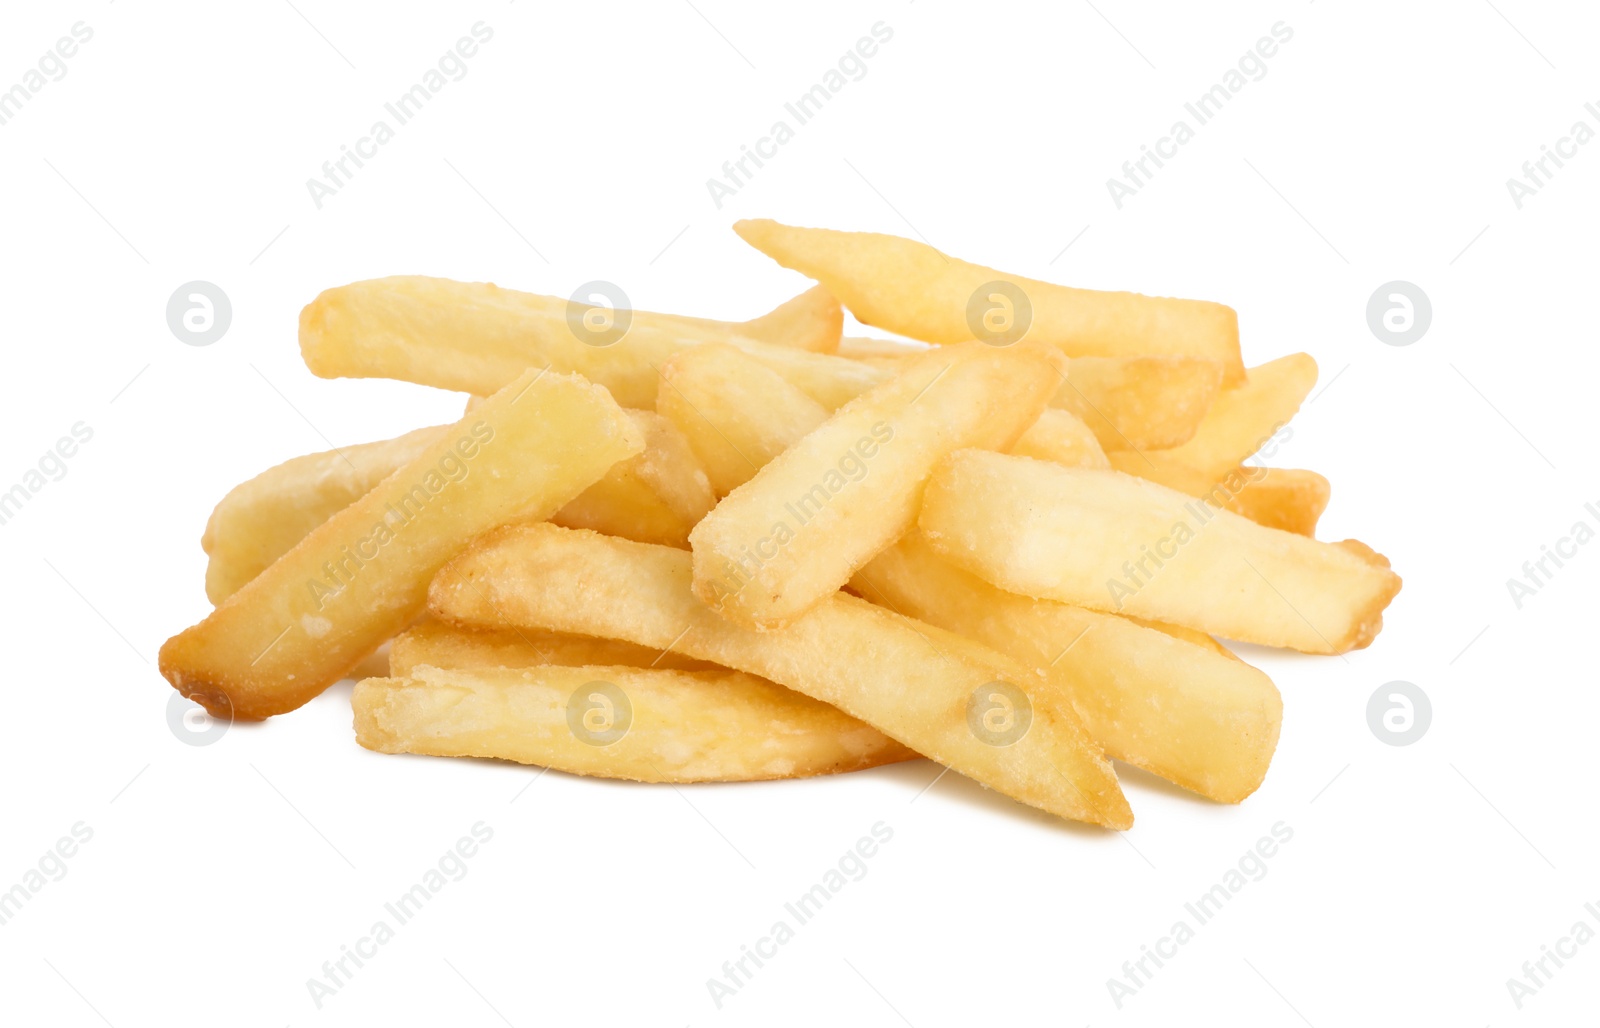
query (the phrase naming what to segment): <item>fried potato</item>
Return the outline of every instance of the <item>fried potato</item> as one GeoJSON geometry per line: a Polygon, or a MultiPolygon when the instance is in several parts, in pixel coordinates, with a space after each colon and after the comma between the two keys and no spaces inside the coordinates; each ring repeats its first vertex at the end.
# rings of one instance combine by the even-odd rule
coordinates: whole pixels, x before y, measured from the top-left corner
{"type": "Polygon", "coordinates": [[[1246,378],[1239,351],[1237,315],[1229,306],[1208,302],[1079,289],[1027,279],[949,257],[925,244],[889,235],[792,227],[768,220],[744,220],[733,226],[740,237],[781,264],[819,281],[863,323],[917,339],[940,344],[1011,336],[1053,345],[1072,357],[1165,355],[1201,357],[1222,362],[1226,383],[1237,384],[1246,378]]]}
{"type": "Polygon", "coordinates": [[[915,520],[924,482],[936,462],[952,450],[968,446],[1007,448],[1037,420],[1058,382],[1053,364],[1043,351],[1032,347],[1000,349],[976,342],[935,351],[909,362],[900,375],[849,403],[766,465],[753,478],[727,495],[691,532],[695,595],[725,617],[750,627],[781,628],[844,585],[857,568],[901,535],[915,520]]]}
{"type": "Polygon", "coordinates": [[[619,640],[527,628],[470,628],[426,620],[397,636],[390,644],[386,672],[391,677],[408,677],[417,667],[428,666],[448,669],[490,667],[520,668],[548,664],[569,666],[612,665],[673,670],[712,670],[718,666],[665,650],[659,650],[619,640]]]}
{"type": "Polygon", "coordinates": [[[429,579],[474,536],[516,517],[545,518],[599,479],[611,465],[642,450],[640,431],[604,390],[577,378],[530,369],[367,494],[317,527],[290,551],[217,607],[204,621],[168,640],[159,653],[160,671],[174,687],[215,714],[257,719],[295,709],[349,672],[363,658],[411,622],[423,608],[429,579]]]}
{"type": "Polygon", "coordinates": [[[918,523],[933,548],[949,561],[1011,592],[1164,621],[1234,639],[1314,653],[1339,653],[1368,645],[1381,628],[1382,612],[1400,589],[1400,578],[1378,563],[1383,558],[1266,527],[1154,483],[1113,472],[1080,469],[968,449],[952,455],[934,472],[918,523]]]}
{"type": "Polygon", "coordinates": [[[1040,416],[1007,451],[1012,454],[1057,462],[1072,466],[1099,468],[1110,468],[1110,463],[1092,431],[1077,417],[1065,410],[1053,408],[1043,411],[1040,416]]]}
{"type": "Polygon", "coordinates": [[[1246,384],[1220,392],[1191,438],[1180,446],[1162,451],[1124,451],[1108,454],[1114,468],[1195,496],[1205,496],[1215,484],[1257,451],[1290,421],[1316,382],[1317,364],[1309,355],[1301,353],[1283,357],[1251,369],[1246,384]]]}
{"type": "Polygon", "coordinates": [[[1218,361],[1191,357],[1143,357],[1125,358],[1072,358],[1065,383],[1059,388],[1054,404],[1073,413],[1092,429],[1105,451],[1165,449],[1180,445],[1192,437],[1218,395],[1224,369],[1218,361]]]}
{"type": "Polygon", "coordinates": [[[352,696],[357,743],[377,752],[497,758],[584,775],[644,782],[758,781],[843,773],[915,758],[918,754],[836,709],[752,675],[726,670],[696,672],[614,666],[443,669],[421,665],[402,678],[373,678],[358,683],[352,696]]]}
{"type": "Polygon", "coordinates": [[[840,356],[858,360],[887,362],[879,366],[892,367],[895,361],[924,353],[928,349],[927,345],[891,339],[872,337],[842,337],[835,352],[840,356]]]}
{"type": "Polygon", "coordinates": [[[781,305],[765,315],[745,322],[733,323],[673,315],[635,313],[633,317],[644,317],[689,327],[710,340],[730,341],[738,337],[818,353],[835,353],[841,342],[843,312],[839,303],[823,286],[816,286],[781,305]]]}
{"type": "Polygon", "coordinates": [[[352,504],[398,468],[416,459],[448,431],[447,426],[415,430],[397,438],[293,458],[233,488],[213,509],[200,543],[208,558],[205,586],[208,598],[216,606],[251,580],[334,513],[352,504]]]}
{"type": "Polygon", "coordinates": [[[301,312],[299,334],[302,355],[309,369],[320,377],[383,377],[483,395],[495,392],[531,366],[580,375],[608,389],[622,406],[649,409],[655,405],[658,366],[677,351],[708,341],[728,342],[757,354],[809,391],[849,398],[851,376],[871,376],[872,369],[852,361],[723,333],[711,333],[677,319],[620,318],[609,312],[601,326],[567,316],[564,308],[553,313],[523,294],[493,286],[411,276],[355,283],[323,292],[301,312]]]}
{"type": "Polygon", "coordinates": [[[1071,701],[1089,735],[1110,755],[1219,802],[1238,803],[1260,787],[1274,752],[1283,718],[1281,696],[1268,677],[1249,665],[1113,615],[1008,593],[938,558],[921,537],[914,532],[861,568],[851,585],[863,597],[909,616],[969,637],[1039,670],[1071,701]]]}
{"type": "Polygon", "coordinates": [[[713,492],[722,497],[753,477],[761,467],[829,418],[829,411],[786,381],[781,375],[739,349],[719,344],[705,344],[680,352],[663,364],[656,409],[679,429],[703,465],[713,492]]]}
{"type": "Polygon", "coordinates": [[[639,541],[687,547],[689,531],[715,506],[715,498],[705,471],[687,439],[668,419],[651,411],[627,411],[644,439],[644,447],[638,454],[617,463],[601,479],[550,517],[555,524],[576,528],[587,528],[639,541]]]}
{"type": "Polygon", "coordinates": [[[1226,508],[1262,525],[1310,537],[1314,536],[1317,524],[1330,499],[1331,485],[1324,476],[1309,470],[1251,467],[1238,469],[1238,474],[1244,481],[1242,486],[1227,497],[1226,508]]]}
{"type": "Polygon", "coordinates": [[[613,637],[671,650],[756,674],[834,706],[921,753],[1018,800],[1060,816],[1118,828],[1130,827],[1133,819],[1107,760],[1083,731],[1068,703],[1054,703],[1046,682],[1020,664],[971,641],[844,594],[833,594],[782,630],[759,632],[733,624],[702,605],[691,591],[691,556],[679,551],[544,525],[515,525],[486,536],[441,572],[430,591],[430,610],[441,619],[476,625],[514,625],[613,637]],[[1013,705],[1007,708],[993,699],[996,693],[1013,705]]]}

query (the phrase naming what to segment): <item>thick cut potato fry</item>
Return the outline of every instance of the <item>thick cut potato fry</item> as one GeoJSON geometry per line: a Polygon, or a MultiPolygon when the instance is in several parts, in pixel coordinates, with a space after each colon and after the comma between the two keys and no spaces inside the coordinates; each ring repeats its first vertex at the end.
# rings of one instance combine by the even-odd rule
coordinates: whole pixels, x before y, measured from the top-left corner
{"type": "Polygon", "coordinates": [[[657,398],[657,410],[677,426],[703,464],[714,494],[722,497],[754,476],[757,471],[794,442],[827,420],[829,411],[786,381],[780,374],[735,347],[707,343],[681,352],[661,366],[661,388],[657,398]]]}
{"type": "Polygon", "coordinates": [[[392,677],[407,677],[419,666],[448,668],[503,667],[519,668],[547,664],[570,666],[613,665],[672,670],[710,670],[717,666],[669,651],[650,648],[619,640],[528,628],[472,628],[425,620],[395,638],[390,645],[386,673],[392,677]]]}
{"type": "Polygon", "coordinates": [[[420,665],[403,678],[374,678],[358,683],[352,698],[357,742],[376,752],[499,758],[578,774],[646,782],[757,781],[848,772],[917,757],[913,751],[832,707],[749,674],[726,670],[694,672],[614,666],[443,669],[420,665]]]}
{"type": "Polygon", "coordinates": [[[998,330],[1057,347],[1070,356],[1195,356],[1220,361],[1228,384],[1244,381],[1236,312],[1218,303],[1072,288],[1024,278],[949,257],[924,244],[890,235],[791,227],[768,220],[744,220],[733,226],[740,237],[781,264],[819,281],[863,323],[927,342],[952,343],[991,336],[998,330]]]}
{"type": "Polygon", "coordinates": [[[854,361],[721,333],[711,334],[683,321],[612,318],[599,326],[530,304],[526,295],[488,285],[418,277],[402,277],[358,283],[325,291],[301,312],[299,341],[307,368],[321,377],[385,377],[482,395],[493,393],[532,367],[579,374],[608,389],[622,406],[649,409],[655,404],[658,366],[677,351],[709,341],[729,342],[760,356],[808,391],[844,400],[865,386],[851,386],[852,378],[874,381],[873,370],[854,361]]]}
{"type": "Polygon", "coordinates": [[[208,521],[200,544],[208,558],[205,584],[208,598],[216,606],[252,579],[333,514],[354,502],[399,468],[417,458],[447,432],[447,426],[415,430],[397,438],[293,458],[235,487],[217,504],[208,521]]]}
{"type": "Polygon", "coordinates": [[[707,340],[744,338],[819,353],[835,353],[840,345],[844,313],[838,301],[823,286],[816,286],[779,306],[767,314],[748,321],[736,323],[673,315],[635,313],[633,317],[643,317],[686,326],[704,334],[707,340]]]}
{"type": "Polygon", "coordinates": [[[1128,474],[1151,480],[1194,496],[1205,496],[1213,486],[1257,451],[1292,419],[1317,379],[1317,364],[1308,354],[1291,354],[1251,369],[1246,384],[1220,392],[1191,438],[1180,446],[1162,451],[1121,451],[1109,454],[1113,467],[1128,474]]]}
{"type": "Polygon", "coordinates": [[[474,536],[516,517],[545,518],[601,477],[611,465],[638,452],[644,444],[637,429],[605,391],[578,378],[529,370],[370,492],[323,523],[286,554],[221,604],[201,623],[168,640],[160,651],[160,671],[176,689],[216,714],[256,719],[292,710],[313,698],[413,620],[424,605],[429,579],[474,536]]]}
{"type": "Polygon", "coordinates": [[[481,539],[437,577],[430,593],[430,610],[441,619],[476,625],[515,625],[622,638],[641,645],[661,647],[756,674],[836,707],[917,751],[1018,800],[1061,816],[1117,828],[1131,827],[1132,816],[1108,762],[1084,732],[1066,699],[1052,695],[1043,679],[1016,662],[971,641],[844,594],[831,595],[785,629],[759,632],[733,624],[702,605],[691,592],[691,557],[681,551],[544,525],[515,525],[481,539]],[[997,704],[996,692],[1013,705],[997,704]]]}
{"type": "Polygon", "coordinates": [[[1228,497],[1226,504],[1228,509],[1262,525],[1310,537],[1315,535],[1316,526],[1330,499],[1331,485],[1324,476],[1308,469],[1239,468],[1239,475],[1245,480],[1243,486],[1228,497]]]}
{"type": "Polygon", "coordinates": [[[1151,357],[1123,358],[1075,357],[1070,363],[1066,381],[1058,391],[1054,404],[1074,413],[1092,429],[1103,448],[1109,451],[1163,449],[1179,446],[1191,438],[1218,396],[1224,368],[1218,361],[1191,357],[1151,357]]]}
{"type": "Polygon", "coordinates": [[[840,356],[859,360],[870,359],[885,359],[894,360],[918,355],[927,351],[927,345],[876,337],[841,337],[836,353],[840,356]]]}
{"type": "Polygon", "coordinates": [[[716,505],[708,477],[688,440],[668,419],[651,411],[628,411],[645,441],[641,452],[614,465],[607,474],[550,518],[554,523],[572,528],[587,528],[640,541],[687,547],[689,531],[716,505]]]}
{"type": "Polygon", "coordinates": [[[1154,483],[1113,472],[1079,469],[974,450],[956,452],[939,467],[929,484],[918,524],[934,549],[951,562],[1011,592],[1169,622],[1234,639],[1314,653],[1339,653],[1368,645],[1381,628],[1382,612],[1398,591],[1402,580],[1377,562],[1383,558],[1266,527],[1154,483]]]}
{"type": "Polygon", "coordinates": [[[1099,468],[1109,468],[1110,463],[1092,431],[1077,417],[1065,410],[1053,408],[1044,411],[1040,416],[1007,451],[1016,455],[1057,462],[1072,466],[1099,468]]]}
{"type": "Polygon", "coordinates": [[[968,636],[1037,669],[1070,698],[1088,732],[1111,757],[1139,766],[1183,787],[1222,802],[1239,803],[1260,786],[1275,749],[1282,721],[1282,698],[1268,677],[1249,665],[1113,615],[1008,593],[940,559],[916,533],[911,533],[860,570],[851,584],[863,597],[920,620],[968,636]]]}
{"type": "Polygon", "coordinates": [[[1007,448],[1038,419],[1058,383],[1054,366],[1043,350],[1030,347],[999,349],[977,342],[938,350],[909,362],[900,375],[849,403],[762,468],[752,479],[729,494],[690,533],[696,595],[727,618],[750,627],[781,628],[844,585],[856,569],[901,535],[914,522],[928,473],[941,457],[964,446],[1007,448]]]}

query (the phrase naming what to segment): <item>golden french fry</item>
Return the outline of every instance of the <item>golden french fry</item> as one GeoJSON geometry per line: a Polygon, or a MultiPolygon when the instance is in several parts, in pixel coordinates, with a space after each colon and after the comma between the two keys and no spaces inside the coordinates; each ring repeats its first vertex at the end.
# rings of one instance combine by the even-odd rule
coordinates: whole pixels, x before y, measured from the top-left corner
{"type": "Polygon", "coordinates": [[[680,551],[540,524],[511,525],[477,542],[438,576],[430,592],[429,608],[438,618],[474,625],[514,625],[613,637],[675,651],[756,674],[834,706],[921,753],[1018,800],[1062,816],[1117,828],[1129,828],[1133,819],[1108,762],[1084,733],[1066,699],[1054,695],[1044,680],[1021,665],[974,642],[841,593],[830,596],[784,629],[760,632],[728,622],[701,604],[691,591],[691,556],[680,551]]]}
{"type": "Polygon", "coordinates": [[[1072,357],[1166,355],[1202,357],[1222,362],[1227,384],[1242,382],[1245,376],[1240,356],[1236,313],[1229,306],[1208,302],[1079,289],[1027,279],[949,257],[925,244],[889,235],[792,227],[768,220],[744,220],[733,226],[740,237],[781,264],[818,280],[863,323],[932,343],[954,343],[976,338],[992,342],[1025,339],[1051,344],[1072,357]]]}
{"type": "Polygon", "coordinates": [[[678,353],[661,366],[662,385],[656,401],[657,410],[679,429],[703,464],[714,494],[722,497],[754,476],[761,467],[829,418],[829,411],[789,383],[780,374],[735,347],[707,343],[678,353]]]}
{"type": "Polygon", "coordinates": [[[1238,468],[1238,475],[1245,483],[1227,497],[1226,508],[1265,526],[1308,536],[1314,536],[1317,523],[1330,501],[1331,485],[1325,477],[1310,470],[1252,467],[1238,468]]]}
{"type": "Polygon", "coordinates": [[[1368,645],[1381,628],[1382,612],[1402,586],[1400,578],[1378,563],[1382,557],[1272,529],[1151,482],[1113,472],[1082,469],[965,449],[940,464],[928,487],[918,524],[934,549],[951,562],[1011,592],[1169,622],[1239,640],[1318,653],[1339,653],[1368,645]]]}
{"type": "Polygon", "coordinates": [[[303,357],[310,371],[322,377],[385,377],[482,395],[491,394],[531,367],[579,374],[608,389],[622,406],[649,409],[655,404],[658,367],[675,352],[708,341],[730,342],[757,355],[809,392],[846,399],[863,387],[849,385],[853,377],[872,382],[872,369],[845,359],[701,329],[672,319],[631,318],[632,311],[617,312],[605,307],[576,308],[573,317],[528,302],[528,296],[486,284],[472,284],[413,276],[362,282],[325,291],[301,312],[299,337],[303,357]]]}
{"type": "Polygon", "coordinates": [[[1168,635],[1180,640],[1199,646],[1219,655],[1236,660],[1241,659],[1210,634],[1181,626],[1123,614],[1125,619],[1139,625],[1168,635]]]}
{"type": "Polygon", "coordinates": [[[398,468],[415,459],[447,433],[448,426],[415,430],[397,438],[293,458],[235,487],[217,504],[208,521],[200,544],[208,556],[205,589],[212,604],[219,604],[270,565],[334,513],[352,504],[398,468]]]}
{"type": "Polygon", "coordinates": [[[953,450],[968,446],[1007,448],[1039,418],[1059,379],[1045,351],[1031,347],[1000,349],[976,342],[935,351],[909,362],[901,374],[851,402],[767,464],[753,478],[727,495],[690,533],[696,595],[719,613],[743,625],[776,628],[788,623],[843,586],[857,568],[903,533],[915,520],[923,485],[935,462],[953,450]]]}
{"type": "Polygon", "coordinates": [[[421,612],[431,576],[472,537],[516,517],[545,518],[601,477],[611,465],[640,451],[643,442],[637,429],[604,390],[577,378],[530,369],[367,494],[320,525],[290,551],[217,607],[204,621],[168,640],[160,651],[160,671],[178,691],[220,715],[257,719],[295,709],[336,681],[421,612]]]}
{"type": "Polygon", "coordinates": [[[392,677],[408,677],[417,666],[448,668],[503,667],[519,668],[545,664],[570,666],[613,665],[672,670],[711,670],[717,666],[669,651],[640,646],[625,641],[529,628],[472,628],[426,620],[397,636],[390,644],[385,673],[392,677]]]}
{"type": "Polygon", "coordinates": [[[646,317],[688,326],[704,334],[708,340],[720,339],[728,342],[738,337],[820,353],[834,353],[840,346],[844,312],[837,300],[823,286],[816,286],[781,305],[765,315],[745,322],[733,323],[684,316],[635,313],[634,317],[646,317]]]}
{"type": "Polygon", "coordinates": [[[1268,677],[1247,664],[1113,615],[1008,593],[942,560],[913,532],[858,571],[851,584],[861,596],[909,616],[967,636],[1041,671],[1073,704],[1090,736],[1102,745],[1108,755],[1143,768],[1181,786],[1221,802],[1238,803],[1260,786],[1278,741],[1282,712],[1281,696],[1268,677]]]}
{"type": "Polygon", "coordinates": [[[1073,358],[1065,381],[1053,402],[1081,418],[1093,431],[1106,451],[1168,449],[1190,440],[1218,395],[1224,369],[1217,360],[1177,356],[1161,357],[1149,356],[1128,358],[1073,358]]]}
{"type": "Polygon", "coordinates": [[[597,482],[553,515],[550,521],[567,527],[587,528],[640,541],[687,547],[689,531],[716,505],[707,475],[687,440],[669,420],[652,411],[627,411],[644,438],[644,448],[638,454],[617,463],[597,482]]]}
{"type": "Polygon", "coordinates": [[[835,352],[840,356],[860,360],[877,360],[882,359],[892,361],[921,354],[927,351],[927,345],[891,339],[872,337],[842,337],[835,352]]]}
{"type": "Polygon", "coordinates": [[[1303,353],[1286,356],[1251,369],[1247,383],[1220,392],[1190,439],[1180,446],[1162,451],[1120,451],[1108,454],[1114,468],[1195,496],[1206,496],[1213,486],[1255,453],[1290,421],[1316,381],[1317,369],[1314,359],[1303,353]]]}
{"type": "Polygon", "coordinates": [[[1066,410],[1052,408],[1044,411],[1040,416],[1007,451],[1012,454],[1076,466],[1096,468],[1110,468],[1109,461],[1092,431],[1078,418],[1066,410]]]}
{"type": "Polygon", "coordinates": [[[358,683],[352,697],[357,742],[378,752],[498,758],[584,775],[648,782],[755,781],[843,773],[917,757],[914,752],[834,708],[754,676],[730,670],[684,671],[613,666],[543,666],[522,668],[415,668],[404,678],[373,678],[358,683]]]}

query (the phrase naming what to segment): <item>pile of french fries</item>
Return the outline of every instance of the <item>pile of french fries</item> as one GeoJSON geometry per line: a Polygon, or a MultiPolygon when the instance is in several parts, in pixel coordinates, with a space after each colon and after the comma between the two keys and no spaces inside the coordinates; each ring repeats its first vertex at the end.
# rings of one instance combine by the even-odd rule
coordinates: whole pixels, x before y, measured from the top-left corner
{"type": "Polygon", "coordinates": [[[1251,459],[1292,417],[1316,380],[1315,362],[1301,353],[1245,369],[1234,311],[1220,304],[1066,288],[966,263],[909,239],[744,221],[735,230],[761,252],[821,283],[764,317],[740,323],[595,307],[478,284],[406,276],[326,290],[302,312],[298,336],[306,365],[320,377],[387,377],[471,394],[460,422],[288,461],[235,488],[217,505],[203,536],[212,613],[162,646],[159,668],[174,687],[218,717],[259,719],[291,711],[351,675],[357,742],[379,752],[499,758],[576,773],[651,782],[744,781],[839,773],[922,756],[1059,817],[1126,830],[1134,820],[1110,760],[1124,761],[1218,802],[1238,803],[1261,785],[1279,738],[1283,704],[1274,683],[1215,638],[1331,655],[1370,644],[1401,580],[1364,544],[1314,539],[1330,485],[1313,471],[1261,468],[1251,459]],[[903,338],[842,338],[843,304],[859,321],[903,338]]]}

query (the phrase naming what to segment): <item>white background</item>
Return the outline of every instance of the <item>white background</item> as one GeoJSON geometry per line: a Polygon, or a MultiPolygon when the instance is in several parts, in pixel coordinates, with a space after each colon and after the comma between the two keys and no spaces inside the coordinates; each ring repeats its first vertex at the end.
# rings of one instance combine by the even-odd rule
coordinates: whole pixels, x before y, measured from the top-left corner
{"type": "Polygon", "coordinates": [[[0,88],[10,87],[80,19],[95,36],[0,133],[4,361],[0,489],[10,488],[79,420],[95,435],[0,533],[7,624],[0,889],[11,887],[80,820],[94,836],[0,933],[0,1021],[60,1025],[558,1024],[1571,1025],[1600,998],[1600,944],[1590,943],[1518,1010],[1505,985],[1600,902],[1593,785],[1597,544],[1586,547],[1518,610],[1505,584],[1600,502],[1594,457],[1596,142],[1518,210],[1504,183],[1600,101],[1594,8],[1536,0],[1450,3],[1040,3],[570,4],[100,3],[7,5],[0,28],[0,88]],[[593,782],[501,764],[376,756],[353,743],[345,684],[296,713],[192,747],[170,731],[156,648],[206,612],[198,538],[211,505],[232,485],[285,458],[454,418],[462,398],[400,383],[316,380],[297,355],[296,312],[323,287],[390,273],[430,273],[563,295],[592,278],[616,281],[639,307],[730,318],[755,316],[807,285],[738,241],[731,221],[756,217],[924,237],[945,251],[1036,278],[1225,301],[1238,309],[1247,364],[1305,349],[1323,376],[1275,463],[1319,469],[1335,483],[1324,538],[1360,537],[1391,557],[1406,583],[1375,646],[1340,660],[1247,650],[1285,694],[1283,739],[1263,789],[1237,808],[1207,803],[1132,770],[1123,779],[1138,822],[1125,836],[1058,823],[959,778],[923,761],[829,780],[677,789],[593,782]],[[305,186],[480,19],[495,35],[454,82],[319,211],[305,186]],[[1230,105],[1119,211],[1104,185],[1281,20],[1295,35],[1230,105]],[[479,820],[495,834],[455,881],[319,1011],[306,986],[479,820]],[[719,211],[705,185],[881,19],[895,34],[852,82],[719,211]],[[895,834],[855,881],[719,1011],[706,987],[879,820],[895,834]],[[1243,891],[1120,1010],[1106,985],[1280,820],[1294,836],[1243,891]],[[1430,331],[1404,349],[1377,341],[1364,314],[1374,288],[1395,278],[1419,284],[1434,306],[1430,331]],[[200,278],[232,297],[233,327],[215,346],[180,344],[163,316],[173,289],[200,278]],[[1432,728],[1413,746],[1387,746],[1367,727],[1367,698],[1391,680],[1416,682],[1432,700],[1432,728]]]}

